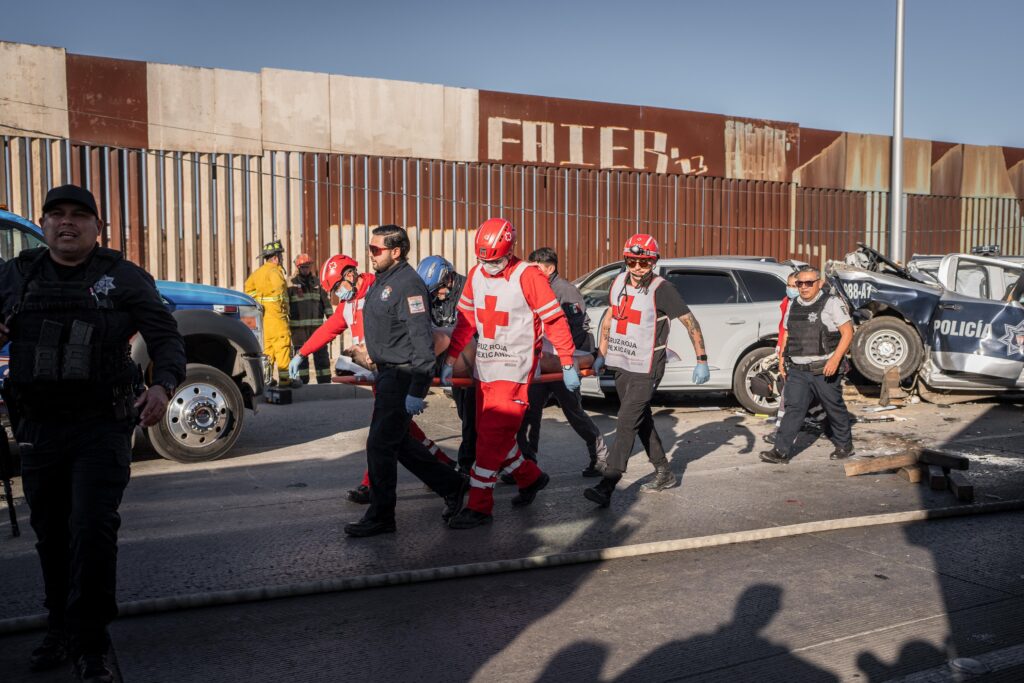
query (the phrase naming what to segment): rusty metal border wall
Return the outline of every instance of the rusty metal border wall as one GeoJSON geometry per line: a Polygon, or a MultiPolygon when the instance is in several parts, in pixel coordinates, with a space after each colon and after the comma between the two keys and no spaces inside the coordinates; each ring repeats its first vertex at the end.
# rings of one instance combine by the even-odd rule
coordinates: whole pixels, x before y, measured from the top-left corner
{"type": "MultiPolygon", "coordinates": [[[[0,141],[0,202],[18,214],[37,219],[46,188],[69,181],[82,184],[94,191],[106,221],[103,244],[120,250],[159,278],[204,283],[239,289],[257,262],[261,244],[277,237],[285,241],[290,259],[305,251],[318,263],[336,252],[350,253],[367,268],[366,248],[370,227],[392,222],[408,227],[413,244],[412,262],[434,252],[448,257],[464,273],[470,263],[474,227],[490,216],[503,215],[518,227],[521,256],[540,246],[552,246],[560,253],[562,274],[572,278],[617,258],[622,241],[636,230],[653,233],[667,256],[726,254],[794,258],[818,264],[843,255],[861,241],[884,251],[888,240],[888,193],[805,188],[792,183],[609,170],[570,169],[489,163],[466,163],[357,155],[269,151],[260,156],[96,147],[55,139],[4,136],[0,141]]],[[[1006,254],[1024,254],[1021,200],[906,195],[907,254],[958,251],[980,244],[1000,244],[1006,254]]]]}

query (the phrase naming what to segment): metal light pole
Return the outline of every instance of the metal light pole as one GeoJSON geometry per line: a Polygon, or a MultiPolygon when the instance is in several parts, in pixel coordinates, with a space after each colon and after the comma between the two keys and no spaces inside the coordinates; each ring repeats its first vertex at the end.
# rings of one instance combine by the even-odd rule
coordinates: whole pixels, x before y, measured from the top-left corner
{"type": "Polygon", "coordinates": [[[905,0],[897,0],[897,15],[895,55],[894,102],[893,121],[891,182],[890,187],[890,259],[902,263],[904,254],[903,195],[903,85],[904,57],[904,28],[905,0]]]}

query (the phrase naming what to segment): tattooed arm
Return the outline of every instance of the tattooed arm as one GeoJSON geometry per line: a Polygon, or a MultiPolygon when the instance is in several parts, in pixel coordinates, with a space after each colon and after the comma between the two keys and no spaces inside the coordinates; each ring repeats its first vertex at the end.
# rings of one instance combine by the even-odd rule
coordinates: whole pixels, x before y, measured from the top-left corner
{"type": "Polygon", "coordinates": [[[679,318],[679,319],[686,328],[688,333],[696,355],[699,356],[706,354],[704,340],[701,328],[693,314],[689,312],[679,318]]]}

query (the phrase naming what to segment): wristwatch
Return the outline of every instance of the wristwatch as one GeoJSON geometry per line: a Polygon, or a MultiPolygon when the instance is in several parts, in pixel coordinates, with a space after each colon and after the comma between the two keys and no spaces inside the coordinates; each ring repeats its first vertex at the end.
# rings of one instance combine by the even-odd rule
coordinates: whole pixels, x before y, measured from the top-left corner
{"type": "Polygon", "coordinates": [[[696,356],[696,360],[699,362],[707,362],[708,358],[707,354],[701,354],[696,356]]]}
{"type": "Polygon", "coordinates": [[[177,385],[170,382],[165,381],[155,383],[155,385],[163,387],[165,390],[169,399],[173,396],[177,388],[177,385]]]}

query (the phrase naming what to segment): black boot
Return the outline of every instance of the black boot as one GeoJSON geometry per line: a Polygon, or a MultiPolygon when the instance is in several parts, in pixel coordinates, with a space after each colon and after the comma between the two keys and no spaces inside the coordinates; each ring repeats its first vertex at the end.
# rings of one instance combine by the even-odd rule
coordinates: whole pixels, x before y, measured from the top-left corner
{"type": "Polygon", "coordinates": [[[113,683],[113,675],[110,669],[105,655],[99,654],[83,654],[77,658],[74,668],[74,672],[79,680],[85,683],[113,683]]]}
{"type": "Polygon", "coordinates": [[[778,450],[773,448],[773,450],[761,452],[759,457],[761,461],[774,464],[788,464],[790,457],[782,454],[778,450]]]}
{"type": "Polygon", "coordinates": [[[841,446],[836,446],[834,450],[830,455],[830,460],[840,460],[849,458],[855,454],[854,447],[852,443],[841,446]]]}
{"type": "Polygon", "coordinates": [[[364,518],[357,522],[346,524],[343,529],[345,534],[354,537],[368,537],[388,533],[393,533],[397,530],[394,519],[381,521],[364,518]]]}
{"type": "Polygon", "coordinates": [[[370,503],[370,494],[369,487],[365,485],[359,485],[354,489],[347,491],[347,500],[354,503],[366,505],[370,503]]]}
{"type": "Polygon", "coordinates": [[[479,512],[470,508],[463,508],[460,512],[449,519],[448,524],[449,528],[454,529],[467,529],[491,523],[493,520],[492,515],[479,512]]]}
{"type": "Polygon", "coordinates": [[[538,492],[547,486],[550,480],[550,476],[546,472],[541,472],[537,479],[530,485],[524,488],[520,488],[518,494],[512,498],[511,503],[514,507],[520,507],[528,505],[533,502],[538,492]]]}
{"type": "Polygon", "coordinates": [[[32,652],[29,659],[30,670],[36,672],[51,669],[61,665],[68,661],[69,656],[67,646],[67,639],[63,632],[51,630],[46,635],[40,644],[32,652]]]}
{"type": "Polygon", "coordinates": [[[442,514],[442,518],[446,522],[462,510],[465,496],[469,489],[470,485],[469,477],[463,476],[459,487],[457,491],[444,497],[445,503],[445,509],[442,514]]]}
{"type": "Polygon", "coordinates": [[[655,479],[641,486],[640,491],[646,493],[663,491],[675,485],[677,481],[676,476],[671,471],[667,462],[663,465],[656,467],[655,475],[655,479]]]}
{"type": "Polygon", "coordinates": [[[617,475],[613,477],[604,476],[597,485],[584,491],[584,496],[589,500],[599,505],[599,507],[605,508],[609,507],[611,498],[617,483],[622,475],[617,475]]]}

